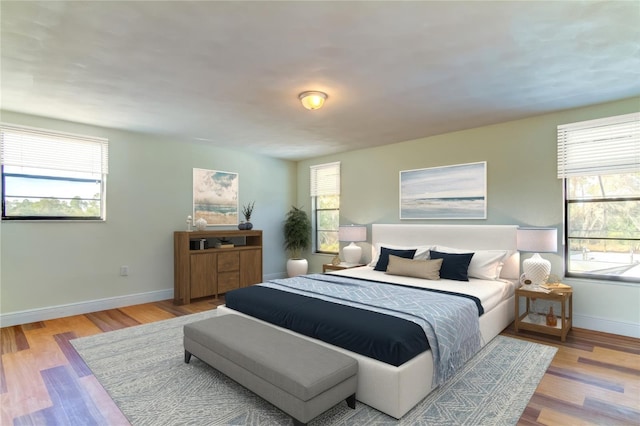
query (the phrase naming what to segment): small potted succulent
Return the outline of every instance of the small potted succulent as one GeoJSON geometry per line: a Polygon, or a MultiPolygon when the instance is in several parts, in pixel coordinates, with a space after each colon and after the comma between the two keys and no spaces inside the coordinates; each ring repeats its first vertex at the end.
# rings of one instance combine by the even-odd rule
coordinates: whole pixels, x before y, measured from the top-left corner
{"type": "Polygon", "coordinates": [[[251,230],[253,227],[252,223],[250,222],[252,214],[254,209],[255,204],[255,200],[245,205],[243,205],[242,209],[242,213],[245,219],[245,220],[240,223],[238,227],[241,230],[251,230]]]}

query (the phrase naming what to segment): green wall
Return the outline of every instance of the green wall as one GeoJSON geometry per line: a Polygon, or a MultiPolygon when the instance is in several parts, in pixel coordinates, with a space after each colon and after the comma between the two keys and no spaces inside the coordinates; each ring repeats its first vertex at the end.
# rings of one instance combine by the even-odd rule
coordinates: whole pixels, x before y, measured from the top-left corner
{"type": "Polygon", "coordinates": [[[171,298],[173,286],[173,231],[186,229],[186,217],[192,213],[192,168],[199,168],[238,172],[240,205],[255,201],[255,208],[252,220],[255,229],[262,229],[264,246],[263,271],[265,276],[281,276],[286,263],[281,230],[285,213],[295,201],[296,177],[296,163],[228,149],[218,148],[180,138],[170,139],[88,126],[3,111],[1,118],[3,122],[104,137],[110,140],[110,170],[107,180],[107,221],[102,223],[24,222],[2,222],[0,229],[0,313],[5,314],[67,305],[69,313],[75,313],[74,305],[112,298],[127,304],[130,295],[147,295],[152,298],[171,298]],[[119,271],[121,265],[129,265],[129,277],[120,277],[119,271]]]}
{"type": "MultiPolygon", "coordinates": [[[[372,148],[316,158],[300,162],[298,168],[298,203],[310,212],[309,179],[309,165],[341,160],[341,224],[404,223],[512,224],[527,226],[553,226],[559,229],[559,255],[543,255],[552,262],[552,272],[561,276],[563,272],[562,241],[563,203],[562,183],[556,176],[556,125],[640,111],[640,97],[588,107],[537,116],[525,119],[372,148]],[[404,221],[399,220],[399,171],[474,162],[487,161],[488,212],[486,220],[404,221]]],[[[640,334],[640,285],[606,282],[572,280],[575,287],[574,312],[578,326],[623,334],[640,334]]],[[[331,256],[309,254],[310,269],[319,272],[322,264],[330,261],[331,256]]],[[[366,260],[370,254],[370,244],[362,245],[366,260]]]]}
{"type": "MultiPolygon", "coordinates": [[[[123,303],[138,294],[166,296],[173,288],[172,231],[184,229],[186,217],[191,211],[191,168],[202,168],[238,172],[240,177],[240,204],[256,200],[256,209],[252,221],[257,229],[264,229],[264,278],[283,276],[287,257],[282,248],[282,219],[292,204],[301,206],[310,212],[309,165],[341,160],[341,223],[399,223],[399,171],[482,161],[487,161],[488,187],[488,215],[486,220],[404,221],[410,223],[507,224],[558,227],[560,248],[563,213],[562,184],[556,177],[556,125],[632,112],[640,110],[640,97],[629,99],[378,147],[316,158],[295,163],[207,145],[180,138],[171,139],[105,129],[6,112],[2,112],[2,121],[110,138],[110,170],[107,195],[108,215],[106,223],[3,223],[0,227],[0,314],[5,315],[60,306],[73,308],[77,303],[89,307],[91,301],[122,298],[123,303]],[[130,265],[130,276],[119,277],[119,265],[130,265]]],[[[574,324],[580,327],[640,337],[640,285],[582,280],[566,280],[574,286],[574,324]]],[[[319,272],[331,256],[309,254],[310,272],[319,272]]],[[[553,273],[562,274],[561,248],[558,255],[543,255],[552,262],[553,273]]],[[[363,251],[368,257],[370,245],[363,243],[363,251]]]]}

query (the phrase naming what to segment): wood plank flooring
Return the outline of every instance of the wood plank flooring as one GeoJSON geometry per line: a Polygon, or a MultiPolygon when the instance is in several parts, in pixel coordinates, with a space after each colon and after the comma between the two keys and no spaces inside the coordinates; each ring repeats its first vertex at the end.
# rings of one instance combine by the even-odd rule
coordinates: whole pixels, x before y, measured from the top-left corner
{"type": "MultiPolygon", "coordinates": [[[[213,309],[225,301],[221,299],[202,299],[189,305],[175,306],[171,300],[139,305],[11,327],[1,328],[0,393],[0,425],[129,425],[126,419],[69,343],[71,339],[213,309]]],[[[516,334],[512,325],[501,334],[555,346],[559,350],[520,419],[518,425],[640,425],[640,340],[626,337],[577,329],[571,330],[564,344],[556,337],[524,332],[516,334]]]]}

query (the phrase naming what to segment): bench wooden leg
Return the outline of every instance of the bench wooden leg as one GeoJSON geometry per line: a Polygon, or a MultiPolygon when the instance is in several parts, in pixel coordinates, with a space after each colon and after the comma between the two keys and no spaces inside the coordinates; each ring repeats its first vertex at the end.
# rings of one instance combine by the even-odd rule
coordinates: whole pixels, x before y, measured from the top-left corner
{"type": "Polygon", "coordinates": [[[185,349],[184,361],[185,363],[189,363],[191,358],[192,354],[186,350],[185,349]]]}

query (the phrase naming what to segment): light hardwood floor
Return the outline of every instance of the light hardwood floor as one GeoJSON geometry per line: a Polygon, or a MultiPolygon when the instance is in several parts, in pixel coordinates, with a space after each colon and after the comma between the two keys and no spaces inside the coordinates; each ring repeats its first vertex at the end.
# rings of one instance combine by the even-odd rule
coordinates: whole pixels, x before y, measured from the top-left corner
{"type": "MultiPolygon", "coordinates": [[[[183,306],[175,306],[169,301],[145,304],[17,326],[1,328],[0,399],[0,425],[128,425],[127,421],[69,343],[71,339],[213,309],[224,300],[205,299],[183,306]]],[[[556,346],[559,350],[520,419],[518,425],[640,425],[640,340],[620,336],[577,329],[571,330],[565,343],[560,343],[559,338],[524,332],[516,335],[512,325],[501,334],[556,346]]]]}

